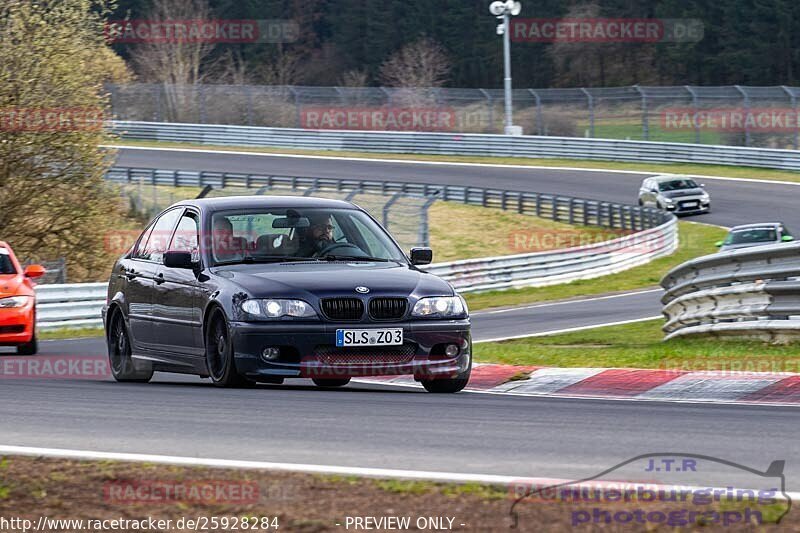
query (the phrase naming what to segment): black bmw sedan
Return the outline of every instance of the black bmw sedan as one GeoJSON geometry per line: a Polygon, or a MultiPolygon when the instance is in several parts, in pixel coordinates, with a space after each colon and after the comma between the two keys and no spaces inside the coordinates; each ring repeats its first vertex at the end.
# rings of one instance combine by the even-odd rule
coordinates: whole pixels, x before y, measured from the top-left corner
{"type": "Polygon", "coordinates": [[[185,201],[175,204],[156,217],[113,268],[103,314],[112,373],[118,381],[149,381],[155,370],[208,376],[217,386],[248,386],[257,382],[282,383],[285,378],[311,378],[320,387],[345,386],[353,376],[412,375],[430,392],[458,392],[466,386],[471,372],[471,337],[467,305],[448,282],[417,268],[432,261],[431,249],[415,247],[407,257],[394,240],[367,212],[348,202],[304,197],[227,197],[185,201]]]}

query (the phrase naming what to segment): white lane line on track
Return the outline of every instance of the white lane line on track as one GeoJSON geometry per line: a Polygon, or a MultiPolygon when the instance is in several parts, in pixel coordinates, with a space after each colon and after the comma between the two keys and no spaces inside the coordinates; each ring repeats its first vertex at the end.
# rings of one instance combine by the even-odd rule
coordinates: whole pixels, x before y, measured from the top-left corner
{"type": "Polygon", "coordinates": [[[546,336],[579,331],[598,328],[635,323],[664,318],[662,315],[653,316],[635,319],[597,324],[569,328],[535,333],[480,340],[473,341],[473,344],[504,341],[509,340],[546,336]]]}
{"type": "Polygon", "coordinates": [[[531,170],[559,170],[577,172],[624,174],[647,176],[660,175],[681,175],[696,178],[757,183],[799,186],[800,182],[749,178],[662,172],[641,170],[640,171],[558,166],[549,166],[459,162],[417,160],[405,159],[369,158],[342,156],[330,156],[239,151],[230,150],[191,148],[149,147],[121,145],[101,145],[100,148],[108,148],[145,151],[190,152],[220,155],[234,155],[306,159],[358,161],[385,163],[394,163],[420,165],[473,167],[494,168],[505,168],[531,170]]]}
{"type": "MultiPolygon", "coordinates": [[[[535,487],[546,487],[576,481],[567,479],[457,473],[354,467],[249,461],[143,454],[93,451],[0,445],[0,454],[80,460],[108,460],[132,462],[141,462],[182,466],[259,470],[273,470],[302,473],[323,474],[354,475],[377,478],[414,479],[447,482],[473,482],[497,485],[523,484],[535,487]]],[[[580,484],[580,486],[618,486],[619,481],[591,480],[580,484]]],[[[684,489],[707,489],[707,487],[680,486],[684,489]]],[[[786,493],[791,498],[800,498],[800,493],[786,493]]],[[[673,487],[669,485],[655,485],[664,488],[673,487]]]]}
{"type": "Polygon", "coordinates": [[[528,306],[514,307],[495,310],[481,311],[470,313],[471,316],[478,316],[496,314],[500,314],[538,308],[559,306],[563,305],[576,304],[625,297],[658,292],[663,292],[663,289],[651,289],[603,296],[573,300],[566,300],[554,302],[529,305],[528,306]]]}

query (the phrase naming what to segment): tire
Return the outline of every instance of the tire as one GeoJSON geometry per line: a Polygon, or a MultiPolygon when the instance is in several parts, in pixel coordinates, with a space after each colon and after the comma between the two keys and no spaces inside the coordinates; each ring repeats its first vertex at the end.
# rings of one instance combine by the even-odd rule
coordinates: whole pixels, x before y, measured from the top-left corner
{"type": "Polygon", "coordinates": [[[115,380],[119,382],[128,382],[145,383],[149,382],[153,374],[152,366],[143,367],[143,362],[137,369],[137,364],[131,356],[131,348],[130,337],[121,312],[117,311],[112,316],[107,336],[110,369],[115,380]]]}
{"type": "Polygon", "coordinates": [[[422,385],[428,392],[435,393],[455,393],[464,389],[468,383],[471,375],[472,362],[470,357],[469,367],[465,371],[454,378],[448,379],[441,379],[421,380],[422,385]]]}
{"type": "Polygon", "coordinates": [[[212,311],[205,334],[206,358],[209,377],[214,385],[222,388],[251,387],[256,384],[245,378],[238,373],[235,365],[233,345],[227,321],[221,309],[217,308],[212,311]]]}
{"type": "Polygon", "coordinates": [[[638,200],[638,205],[641,207],[645,206],[644,205],[644,203],[640,197],[638,200]]]}
{"type": "Polygon", "coordinates": [[[33,335],[29,342],[16,346],[16,353],[19,355],[30,356],[36,354],[38,350],[38,346],[36,334],[35,329],[33,335]]]}
{"type": "Polygon", "coordinates": [[[332,379],[312,378],[312,380],[318,387],[327,388],[334,388],[343,387],[350,383],[351,378],[332,379]]]}

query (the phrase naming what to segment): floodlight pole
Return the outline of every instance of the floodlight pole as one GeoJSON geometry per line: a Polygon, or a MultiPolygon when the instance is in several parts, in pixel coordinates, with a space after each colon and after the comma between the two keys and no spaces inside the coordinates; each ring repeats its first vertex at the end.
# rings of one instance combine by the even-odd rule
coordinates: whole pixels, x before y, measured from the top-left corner
{"type": "Polygon", "coordinates": [[[504,30],[503,34],[504,52],[504,74],[505,108],[505,135],[514,135],[513,120],[512,81],[511,68],[510,33],[510,14],[507,10],[503,16],[503,22],[504,30]]]}

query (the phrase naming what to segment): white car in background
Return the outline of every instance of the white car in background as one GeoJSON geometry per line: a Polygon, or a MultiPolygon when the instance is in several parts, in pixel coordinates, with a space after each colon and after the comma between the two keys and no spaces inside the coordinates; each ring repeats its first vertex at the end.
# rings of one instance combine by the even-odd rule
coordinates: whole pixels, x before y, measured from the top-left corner
{"type": "Polygon", "coordinates": [[[704,185],[696,183],[690,176],[663,175],[646,178],[639,189],[638,202],[640,206],[649,206],[679,214],[697,214],[710,212],[710,195],[704,190],[704,185]]]}

